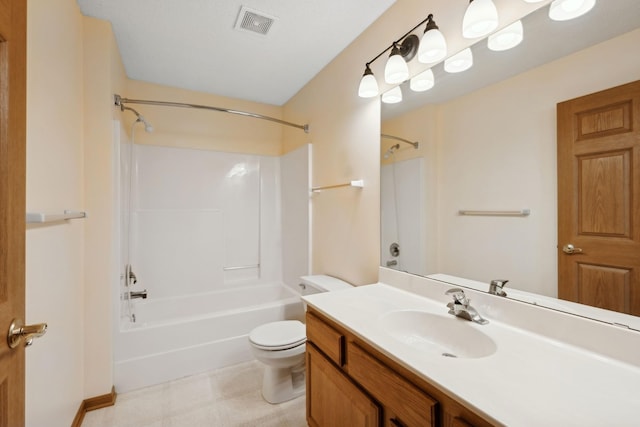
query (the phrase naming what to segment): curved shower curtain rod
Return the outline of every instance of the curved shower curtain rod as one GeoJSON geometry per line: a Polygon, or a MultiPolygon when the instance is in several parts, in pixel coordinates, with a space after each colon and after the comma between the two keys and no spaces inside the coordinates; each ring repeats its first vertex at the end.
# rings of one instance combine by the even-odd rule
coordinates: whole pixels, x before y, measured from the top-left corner
{"type": "Polygon", "coordinates": [[[416,149],[419,147],[419,142],[413,142],[403,138],[387,134],[381,134],[381,137],[384,138],[397,140],[411,145],[416,149]]]}
{"type": "Polygon", "coordinates": [[[142,100],[124,98],[115,93],[114,98],[115,105],[123,109],[125,104],[139,104],[174,107],[200,109],[209,110],[228,113],[238,115],[266,120],[278,123],[284,125],[301,129],[306,133],[309,133],[309,125],[307,124],[301,125],[259,114],[211,106],[183,103],[162,101],[142,100]]]}

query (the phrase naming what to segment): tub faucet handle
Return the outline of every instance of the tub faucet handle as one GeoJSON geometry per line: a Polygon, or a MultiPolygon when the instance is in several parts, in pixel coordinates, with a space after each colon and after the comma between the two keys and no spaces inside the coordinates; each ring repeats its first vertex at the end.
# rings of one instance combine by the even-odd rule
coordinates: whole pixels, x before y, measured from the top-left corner
{"type": "Polygon", "coordinates": [[[129,299],[136,299],[140,298],[143,299],[147,299],[147,290],[145,289],[142,291],[130,291],[129,294],[129,299]]]}

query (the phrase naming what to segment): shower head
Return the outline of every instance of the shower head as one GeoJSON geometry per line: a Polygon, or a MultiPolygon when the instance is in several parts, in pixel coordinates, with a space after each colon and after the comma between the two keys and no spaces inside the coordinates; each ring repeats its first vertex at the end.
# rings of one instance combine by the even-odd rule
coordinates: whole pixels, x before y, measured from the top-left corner
{"type": "Polygon", "coordinates": [[[400,145],[398,144],[394,144],[396,145],[393,145],[386,151],[384,155],[384,159],[388,159],[390,156],[394,154],[394,151],[399,149],[400,147],[400,145]]]}
{"type": "Polygon", "coordinates": [[[148,122],[146,120],[141,114],[134,109],[123,105],[121,105],[121,109],[122,111],[127,110],[131,111],[135,114],[137,118],[135,122],[136,123],[141,122],[139,123],[143,123],[145,127],[145,131],[149,133],[154,131],[153,130],[153,126],[148,122]]]}
{"type": "Polygon", "coordinates": [[[144,124],[145,127],[145,131],[149,133],[153,132],[153,126],[148,122],[146,120],[143,116],[138,114],[136,122],[140,122],[144,124]]]}

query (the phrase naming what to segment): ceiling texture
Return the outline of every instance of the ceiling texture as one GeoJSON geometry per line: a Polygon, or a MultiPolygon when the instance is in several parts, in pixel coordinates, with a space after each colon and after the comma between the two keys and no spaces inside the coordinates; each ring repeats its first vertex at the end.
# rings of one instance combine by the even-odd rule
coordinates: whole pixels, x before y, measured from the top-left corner
{"type": "Polygon", "coordinates": [[[284,104],[396,1],[394,0],[110,0],[77,0],[83,15],[110,21],[127,75],[131,79],[279,106],[284,104]],[[238,28],[243,20],[249,29],[238,28]]]}

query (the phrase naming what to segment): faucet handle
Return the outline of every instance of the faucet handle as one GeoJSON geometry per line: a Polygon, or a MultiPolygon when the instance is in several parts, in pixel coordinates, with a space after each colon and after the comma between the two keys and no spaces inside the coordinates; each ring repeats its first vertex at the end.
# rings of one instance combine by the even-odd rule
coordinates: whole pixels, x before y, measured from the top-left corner
{"type": "Polygon", "coordinates": [[[508,280],[502,279],[495,279],[490,282],[490,286],[489,293],[500,296],[504,296],[503,297],[507,295],[503,288],[508,282],[508,280]]]}
{"type": "Polygon", "coordinates": [[[510,280],[500,279],[495,279],[490,282],[491,285],[494,285],[500,288],[503,288],[509,281],[510,280]]]}
{"type": "Polygon", "coordinates": [[[459,288],[452,288],[445,292],[446,295],[450,295],[453,297],[455,305],[456,304],[461,304],[466,306],[470,303],[466,296],[463,290],[459,288]]]}

